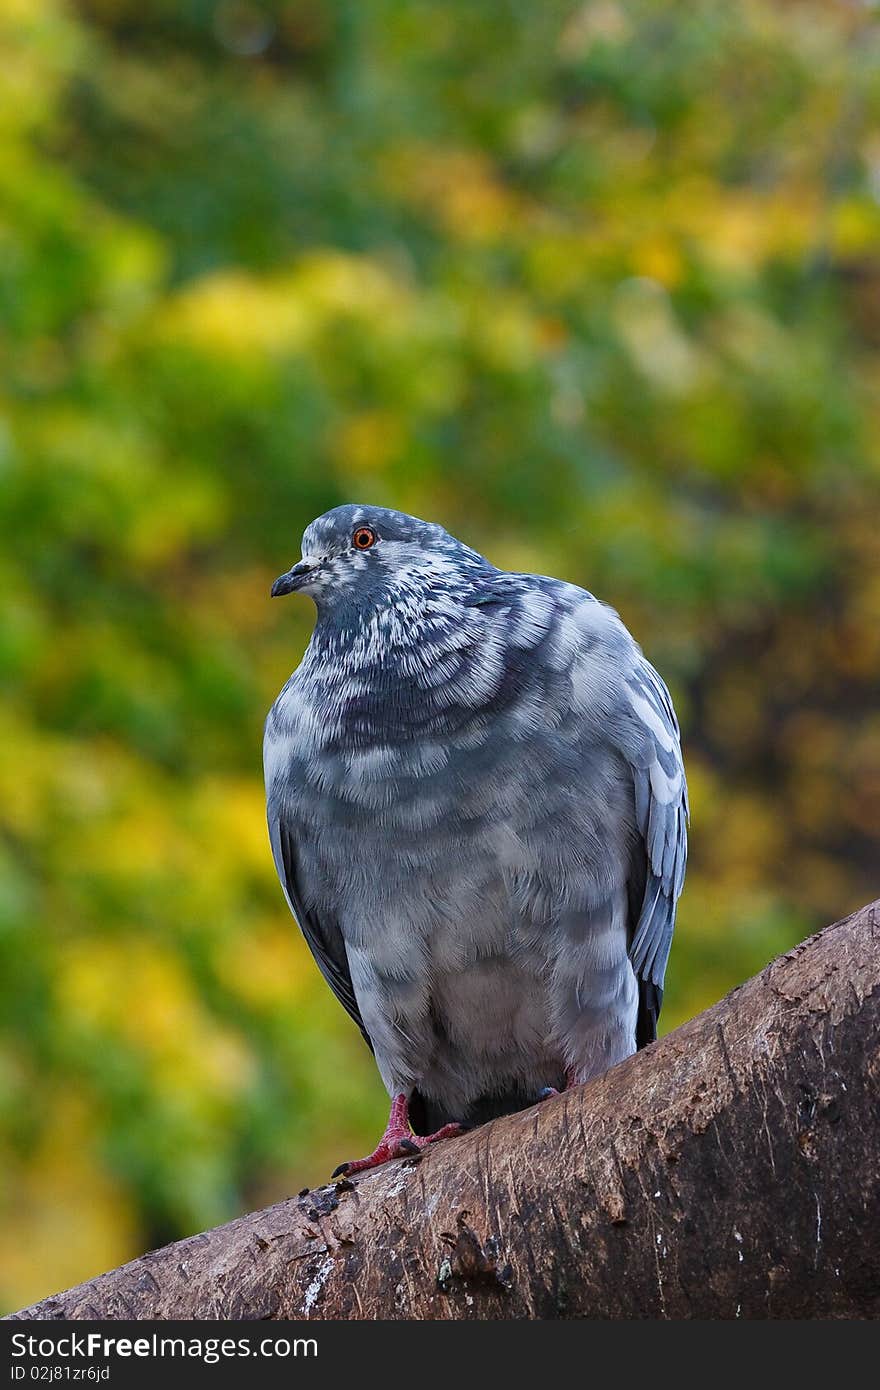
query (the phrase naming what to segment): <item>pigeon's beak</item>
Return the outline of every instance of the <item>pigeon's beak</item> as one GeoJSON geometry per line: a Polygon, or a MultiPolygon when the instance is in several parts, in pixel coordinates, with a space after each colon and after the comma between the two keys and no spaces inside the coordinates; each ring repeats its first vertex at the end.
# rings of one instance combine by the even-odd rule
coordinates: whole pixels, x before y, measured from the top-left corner
{"type": "Polygon", "coordinates": [[[274,597],[286,595],[303,587],[315,570],[316,566],[305,562],[300,562],[287,572],[276,579],[271,588],[271,596],[274,597]]]}

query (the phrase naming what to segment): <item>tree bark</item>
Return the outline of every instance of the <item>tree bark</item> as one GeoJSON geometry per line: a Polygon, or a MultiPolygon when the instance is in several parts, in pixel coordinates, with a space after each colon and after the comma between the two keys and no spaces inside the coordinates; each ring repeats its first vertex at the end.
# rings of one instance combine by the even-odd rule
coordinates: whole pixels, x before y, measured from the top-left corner
{"type": "Polygon", "coordinates": [[[880,901],[802,943],[711,1009],[591,1083],[347,1183],[331,1184],[160,1250],[16,1314],[26,1319],[170,1319],[871,1318],[880,1312],[880,901]]]}

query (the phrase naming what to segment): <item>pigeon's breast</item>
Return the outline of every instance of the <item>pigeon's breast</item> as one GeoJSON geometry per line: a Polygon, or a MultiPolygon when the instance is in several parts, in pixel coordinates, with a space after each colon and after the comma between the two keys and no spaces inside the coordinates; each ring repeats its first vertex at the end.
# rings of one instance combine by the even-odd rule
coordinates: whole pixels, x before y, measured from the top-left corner
{"type": "Polygon", "coordinates": [[[383,648],[381,632],[363,634],[343,647],[313,646],[271,711],[266,730],[266,782],[298,845],[303,874],[319,892],[328,885],[336,900],[378,907],[382,896],[441,898],[453,865],[462,865],[480,897],[499,873],[532,908],[539,907],[533,881],[570,879],[572,893],[588,899],[601,876],[607,886],[618,881],[633,812],[615,752],[592,732],[586,705],[601,705],[579,670],[597,671],[589,625],[603,620],[601,607],[586,595],[537,591],[465,612],[456,623],[422,620],[383,648]],[[608,855],[609,841],[621,851],[608,855]]]}

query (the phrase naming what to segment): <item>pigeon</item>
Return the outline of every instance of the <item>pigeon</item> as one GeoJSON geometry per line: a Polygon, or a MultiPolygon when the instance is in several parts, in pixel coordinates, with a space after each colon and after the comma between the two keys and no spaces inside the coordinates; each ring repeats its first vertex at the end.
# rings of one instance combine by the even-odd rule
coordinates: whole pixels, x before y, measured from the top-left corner
{"type": "Polygon", "coordinates": [[[339,505],[306,527],[300,560],[273,583],[272,596],[303,592],[315,601],[317,618],[307,650],[268,713],[263,746],[271,850],[287,902],[328,985],[364,1035],[392,1102],[388,1126],[372,1155],[340,1165],[334,1176],[364,1171],[597,1076],[655,1039],[675,915],[686,866],[688,803],[678,724],[668,690],[614,610],[574,584],[543,576],[503,571],[438,525],[381,506],[339,505]]]}

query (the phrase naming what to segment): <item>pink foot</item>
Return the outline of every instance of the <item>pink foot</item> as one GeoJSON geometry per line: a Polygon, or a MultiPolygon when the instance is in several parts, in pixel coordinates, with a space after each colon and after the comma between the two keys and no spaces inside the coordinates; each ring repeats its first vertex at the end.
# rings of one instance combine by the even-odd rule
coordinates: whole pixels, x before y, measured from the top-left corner
{"type": "MultiPolygon", "coordinates": [[[[538,1102],[540,1102],[562,1093],[562,1091],[552,1086],[546,1086],[538,1094],[538,1102]]],[[[566,1068],[565,1077],[565,1085],[562,1089],[563,1091],[569,1089],[577,1084],[577,1080],[573,1070],[570,1068],[566,1068]]]]}
{"type": "Polygon", "coordinates": [[[463,1126],[453,1123],[444,1126],[433,1134],[426,1136],[415,1135],[410,1128],[407,1097],[401,1094],[394,1097],[387,1126],[382,1138],[373,1153],[363,1159],[342,1163],[334,1170],[333,1177],[350,1175],[377,1167],[394,1158],[410,1156],[421,1151],[438,1140],[454,1137],[464,1132],[463,1126]]]}

